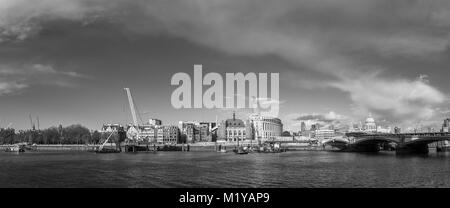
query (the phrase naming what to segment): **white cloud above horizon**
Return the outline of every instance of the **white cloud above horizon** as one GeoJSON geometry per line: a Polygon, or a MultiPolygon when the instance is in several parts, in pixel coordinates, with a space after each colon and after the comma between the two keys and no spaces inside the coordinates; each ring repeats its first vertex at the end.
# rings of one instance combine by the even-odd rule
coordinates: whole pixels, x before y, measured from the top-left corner
{"type": "Polygon", "coordinates": [[[71,82],[73,79],[86,77],[74,71],[60,71],[56,70],[53,66],[45,64],[25,64],[23,65],[0,65],[0,96],[8,94],[15,93],[34,85],[49,85],[63,87],[75,87],[74,83],[71,82]]]}

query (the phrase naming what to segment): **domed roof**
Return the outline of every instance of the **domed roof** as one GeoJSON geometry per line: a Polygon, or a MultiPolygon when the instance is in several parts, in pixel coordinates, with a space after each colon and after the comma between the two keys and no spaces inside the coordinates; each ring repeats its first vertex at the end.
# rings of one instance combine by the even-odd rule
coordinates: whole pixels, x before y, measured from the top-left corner
{"type": "Polygon", "coordinates": [[[227,128],[228,127],[245,127],[245,125],[243,121],[239,119],[237,119],[236,120],[235,115],[233,112],[233,118],[231,119],[227,119],[225,124],[227,128]]]}
{"type": "Polygon", "coordinates": [[[366,123],[375,123],[375,121],[371,114],[370,113],[367,119],[366,118],[366,123]]]}
{"type": "Polygon", "coordinates": [[[242,120],[238,119],[227,119],[226,122],[226,127],[245,127],[244,122],[242,120]]]}

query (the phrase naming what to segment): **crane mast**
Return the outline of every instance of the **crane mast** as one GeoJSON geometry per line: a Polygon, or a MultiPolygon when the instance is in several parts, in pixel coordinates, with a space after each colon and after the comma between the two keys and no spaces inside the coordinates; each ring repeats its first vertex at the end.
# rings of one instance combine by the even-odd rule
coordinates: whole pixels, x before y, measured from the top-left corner
{"type": "Polygon", "coordinates": [[[132,96],[129,88],[124,88],[125,92],[126,90],[127,95],[130,108],[132,116],[134,126],[138,126],[137,116],[136,111],[134,105],[133,98],[132,96]]]}

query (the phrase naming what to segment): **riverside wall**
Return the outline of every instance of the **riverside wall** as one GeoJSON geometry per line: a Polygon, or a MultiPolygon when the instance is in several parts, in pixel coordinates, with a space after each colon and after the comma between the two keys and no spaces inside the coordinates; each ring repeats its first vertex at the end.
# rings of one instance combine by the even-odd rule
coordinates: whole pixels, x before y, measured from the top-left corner
{"type": "MultiPolygon", "coordinates": [[[[214,143],[215,142],[206,142],[204,143],[182,144],[178,144],[175,146],[183,147],[183,149],[195,152],[211,152],[218,151],[219,147],[231,151],[237,146],[254,147],[258,147],[258,144],[254,142],[240,142],[239,144],[236,142],[214,143]]],[[[100,145],[95,145],[59,144],[47,144],[45,145],[37,145],[31,146],[27,149],[34,151],[50,152],[59,151],[93,151],[100,145]]],[[[289,151],[314,151],[323,150],[323,148],[318,146],[310,145],[306,143],[284,143],[280,146],[289,151]]],[[[0,145],[0,151],[3,151],[7,148],[15,145],[0,145]]],[[[157,147],[161,147],[165,145],[155,145],[157,147]]],[[[148,145],[149,147],[153,147],[153,145],[148,145]]],[[[111,148],[115,148],[114,144],[111,148]]],[[[124,147],[124,145],[121,146],[124,147]]]]}

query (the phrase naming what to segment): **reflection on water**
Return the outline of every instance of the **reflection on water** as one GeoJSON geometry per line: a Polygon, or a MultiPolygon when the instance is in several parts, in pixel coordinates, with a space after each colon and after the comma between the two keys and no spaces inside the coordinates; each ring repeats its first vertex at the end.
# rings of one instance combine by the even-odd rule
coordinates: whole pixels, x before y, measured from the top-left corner
{"type": "Polygon", "coordinates": [[[32,153],[28,152],[23,154],[5,153],[0,153],[0,187],[450,187],[450,153],[431,153],[426,156],[397,156],[392,152],[383,152],[376,154],[344,153],[332,152],[289,152],[278,154],[260,154],[238,155],[230,153],[198,152],[169,152],[126,154],[63,153],[32,153]]]}

